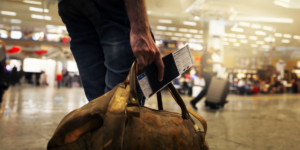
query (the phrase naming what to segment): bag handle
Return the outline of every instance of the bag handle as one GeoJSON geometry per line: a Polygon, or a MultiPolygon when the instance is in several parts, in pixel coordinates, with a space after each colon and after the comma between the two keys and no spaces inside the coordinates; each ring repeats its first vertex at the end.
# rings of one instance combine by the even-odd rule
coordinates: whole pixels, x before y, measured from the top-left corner
{"type": "MultiPolygon", "coordinates": [[[[127,101],[127,106],[140,106],[137,95],[136,86],[137,67],[137,63],[138,62],[134,61],[131,67],[130,74],[129,73],[130,91],[130,95],[127,101]]],[[[180,107],[182,112],[182,118],[185,119],[189,119],[190,117],[190,116],[184,103],[179,94],[171,82],[168,86],[168,89],[172,89],[170,91],[170,93],[174,95],[175,96],[173,96],[175,100],[180,107]]],[[[161,106],[161,110],[162,108],[162,103],[159,104],[161,104],[159,107],[161,106]]],[[[160,96],[161,98],[161,95],[160,96]]]]}

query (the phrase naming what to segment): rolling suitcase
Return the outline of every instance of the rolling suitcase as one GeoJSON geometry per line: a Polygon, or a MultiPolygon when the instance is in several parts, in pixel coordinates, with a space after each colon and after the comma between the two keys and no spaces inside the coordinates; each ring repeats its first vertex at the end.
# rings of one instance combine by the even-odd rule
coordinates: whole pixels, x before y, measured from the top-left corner
{"type": "Polygon", "coordinates": [[[227,103],[226,99],[228,94],[229,94],[230,84],[227,80],[215,77],[212,77],[211,83],[210,83],[206,97],[206,105],[211,106],[215,106],[219,107],[219,106],[223,107],[225,103],[227,103]]]}

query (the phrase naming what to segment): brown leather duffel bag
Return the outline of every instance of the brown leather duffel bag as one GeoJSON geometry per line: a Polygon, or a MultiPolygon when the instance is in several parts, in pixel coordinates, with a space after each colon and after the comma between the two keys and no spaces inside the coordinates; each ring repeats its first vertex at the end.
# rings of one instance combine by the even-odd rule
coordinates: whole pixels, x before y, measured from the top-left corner
{"type": "Polygon", "coordinates": [[[145,107],[141,107],[138,102],[136,88],[136,64],[133,63],[130,74],[130,80],[119,84],[109,92],[94,100],[82,107],[71,112],[65,116],[58,126],[53,136],[48,143],[47,149],[52,150],[138,150],[156,150],[160,149],[167,150],[175,149],[182,150],[208,150],[208,145],[205,139],[207,128],[206,121],[198,114],[186,108],[185,104],[177,91],[171,83],[167,87],[181,109],[182,114],[165,111],[163,110],[160,91],[157,95],[159,110],[155,110],[145,107]],[[201,122],[204,131],[200,130],[191,117],[190,113],[201,122]]]}

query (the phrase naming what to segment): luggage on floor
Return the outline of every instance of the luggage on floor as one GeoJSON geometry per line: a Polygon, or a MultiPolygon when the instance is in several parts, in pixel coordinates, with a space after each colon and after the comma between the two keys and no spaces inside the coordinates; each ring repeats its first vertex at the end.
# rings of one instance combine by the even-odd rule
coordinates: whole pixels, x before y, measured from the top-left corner
{"type": "Polygon", "coordinates": [[[163,109],[160,91],[157,95],[159,110],[155,110],[145,107],[140,106],[137,98],[136,81],[135,62],[132,66],[130,74],[130,80],[120,84],[107,93],[95,99],[84,106],[71,112],[65,116],[58,126],[54,134],[48,143],[47,149],[50,150],[110,150],[161,150],[169,149],[192,150],[208,150],[208,145],[205,139],[207,128],[206,122],[201,116],[187,108],[179,94],[171,83],[167,86],[171,94],[181,109],[181,114],[165,111],[163,109]],[[190,115],[192,115],[202,123],[201,130],[190,115]]]}
{"type": "Polygon", "coordinates": [[[220,106],[223,107],[226,102],[227,95],[229,94],[230,84],[227,80],[215,77],[212,77],[212,79],[208,89],[206,97],[206,102],[205,100],[206,105],[220,106]]]}

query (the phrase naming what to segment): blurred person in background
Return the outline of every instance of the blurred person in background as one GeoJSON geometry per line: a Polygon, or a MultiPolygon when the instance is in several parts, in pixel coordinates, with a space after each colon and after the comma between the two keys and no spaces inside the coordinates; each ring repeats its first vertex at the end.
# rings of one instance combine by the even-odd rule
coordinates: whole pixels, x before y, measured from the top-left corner
{"type": "Polygon", "coordinates": [[[61,72],[59,72],[58,74],[57,72],[56,78],[57,84],[57,88],[60,88],[62,83],[61,82],[63,77],[61,72]]]}
{"type": "MultiPolygon", "coordinates": [[[[158,80],[162,82],[163,78],[164,65],[162,60],[160,51],[156,46],[151,33],[146,10],[145,0],[88,0],[84,1],[80,0],[60,0],[58,5],[59,9],[59,14],[66,26],[70,37],[71,37],[71,50],[77,63],[80,74],[87,99],[90,101],[100,96],[109,91],[117,85],[125,80],[133,62],[137,60],[140,71],[146,66],[154,62],[158,69],[158,80]]],[[[140,100],[140,104],[143,105],[145,99],[141,90],[138,88],[138,99],[140,100]]]]}
{"type": "Polygon", "coordinates": [[[41,86],[48,86],[47,78],[47,74],[43,71],[42,70],[40,77],[40,82],[41,86]]]}
{"type": "Polygon", "coordinates": [[[17,68],[18,67],[14,66],[10,74],[11,84],[13,86],[17,84],[19,84],[19,74],[17,70],[17,68]]]}
{"type": "MultiPolygon", "coordinates": [[[[202,69],[201,71],[201,75],[204,79],[205,81],[205,85],[203,89],[202,90],[199,95],[192,100],[191,99],[190,103],[195,110],[197,110],[196,103],[198,103],[207,93],[209,85],[214,74],[213,71],[213,65],[216,64],[223,64],[220,62],[214,62],[212,59],[212,55],[215,51],[214,48],[210,48],[209,50],[205,51],[204,52],[201,59],[201,65],[202,69]]],[[[211,106],[211,108],[214,108],[214,106],[211,106]]]]}
{"type": "Polygon", "coordinates": [[[0,41],[0,110],[1,108],[2,102],[3,100],[3,96],[5,91],[9,86],[9,76],[7,75],[7,71],[5,70],[6,56],[6,47],[5,43],[1,40],[0,41]]]}

